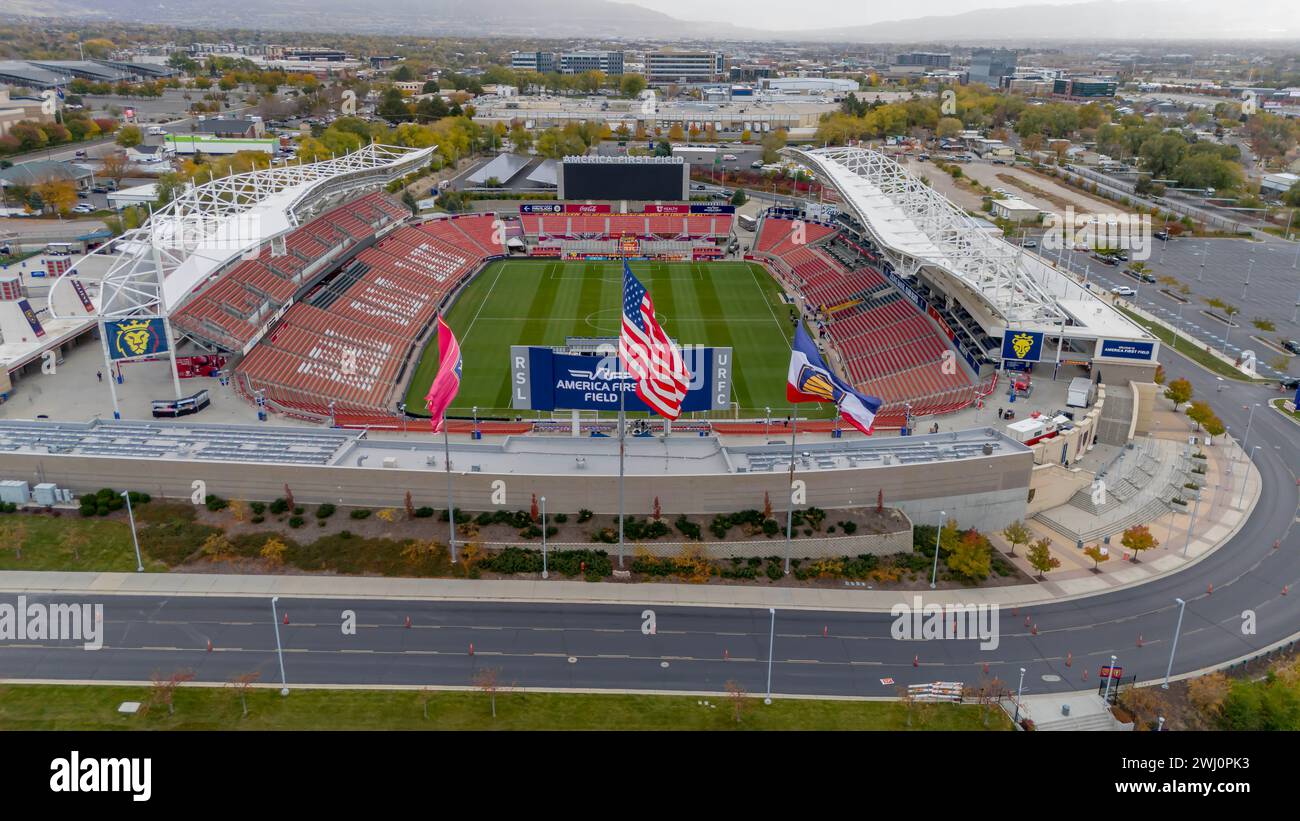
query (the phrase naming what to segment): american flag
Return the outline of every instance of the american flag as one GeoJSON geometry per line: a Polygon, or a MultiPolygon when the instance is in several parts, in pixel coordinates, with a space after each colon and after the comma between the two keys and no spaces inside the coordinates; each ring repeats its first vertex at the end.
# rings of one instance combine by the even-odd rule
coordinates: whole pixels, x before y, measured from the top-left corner
{"type": "Polygon", "coordinates": [[[636,393],[643,402],[662,417],[671,420],[678,418],[690,378],[679,351],[668,338],[656,319],[653,303],[646,289],[634,276],[625,261],[624,279],[623,321],[619,344],[619,356],[624,369],[637,379],[636,393]]]}

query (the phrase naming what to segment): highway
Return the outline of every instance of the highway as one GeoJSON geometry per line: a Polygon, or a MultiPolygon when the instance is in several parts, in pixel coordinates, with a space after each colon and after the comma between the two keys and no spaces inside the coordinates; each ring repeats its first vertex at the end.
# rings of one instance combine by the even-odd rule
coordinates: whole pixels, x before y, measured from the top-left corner
{"type": "MultiPolygon", "coordinates": [[[[1107,594],[1001,614],[998,646],[984,651],[977,640],[899,640],[891,637],[891,614],[777,610],[770,690],[776,694],[894,696],[898,684],[944,681],[979,682],[985,673],[1014,687],[1024,666],[1026,694],[1077,690],[1095,686],[1099,666],[1115,654],[1127,677],[1150,680],[1164,676],[1178,611],[1175,596],[1188,602],[1173,669],[1175,675],[1252,654],[1300,630],[1300,588],[1285,596],[1282,587],[1300,584],[1300,535],[1296,531],[1299,428],[1263,405],[1255,412],[1249,442],[1265,485],[1255,512],[1231,541],[1202,561],[1172,576],[1107,594]],[[1243,610],[1255,613],[1257,632],[1242,634],[1243,610]]],[[[285,599],[277,607],[290,621],[279,626],[287,682],[297,684],[469,686],[475,669],[497,667],[502,681],[517,687],[719,692],[730,679],[754,693],[766,692],[770,618],[766,610],[701,607],[657,607],[654,633],[643,632],[642,607],[586,604],[285,599]],[[344,632],[344,610],[355,610],[356,631],[344,632]]],[[[95,597],[105,604],[104,648],[90,652],[73,642],[0,642],[0,679],[146,681],[152,673],[191,668],[200,681],[217,682],[257,669],[263,682],[280,681],[270,599],[190,597],[95,597]]],[[[1266,388],[1233,385],[1216,395],[1217,379],[1173,354],[1164,355],[1170,378],[1187,377],[1234,431],[1245,432],[1248,416],[1242,405],[1278,397],[1266,388]]],[[[32,597],[30,601],[88,601],[85,597],[32,597]]]]}

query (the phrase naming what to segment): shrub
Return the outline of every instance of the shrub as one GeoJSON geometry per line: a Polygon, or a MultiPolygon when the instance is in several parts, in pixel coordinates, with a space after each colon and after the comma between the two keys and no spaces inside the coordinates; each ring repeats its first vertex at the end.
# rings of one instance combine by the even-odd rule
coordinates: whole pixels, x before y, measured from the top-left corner
{"type": "Polygon", "coordinates": [[[369,517],[372,512],[370,509],[353,509],[349,514],[350,518],[357,520],[363,520],[369,517]]]}
{"type": "Polygon", "coordinates": [[[851,535],[856,532],[858,526],[856,522],[850,521],[844,521],[839,523],[843,531],[847,535],[851,535]]]}
{"type": "Polygon", "coordinates": [[[269,507],[270,514],[279,515],[288,511],[288,504],[286,500],[282,498],[278,498],[271,503],[269,507]]]}
{"type": "Polygon", "coordinates": [[[96,515],[97,509],[94,505],[82,505],[79,509],[80,515],[84,517],[90,517],[96,515]]]}
{"type": "Polygon", "coordinates": [[[300,516],[292,516],[288,521],[289,526],[294,529],[301,527],[304,523],[304,519],[300,516]]]}
{"type": "Polygon", "coordinates": [[[684,514],[678,517],[674,523],[676,529],[689,539],[697,541],[702,540],[701,528],[699,524],[689,521],[684,514]]]}
{"type": "Polygon", "coordinates": [[[577,515],[577,523],[584,523],[592,519],[594,515],[592,511],[585,509],[580,509],[577,515]]]}
{"type": "Polygon", "coordinates": [[[762,523],[762,531],[769,538],[777,534],[780,530],[780,524],[774,519],[764,519],[762,523]]]}
{"type": "Polygon", "coordinates": [[[414,515],[417,518],[431,518],[434,514],[434,509],[426,506],[427,507],[421,507],[416,509],[414,515]]]}
{"type": "Polygon", "coordinates": [[[293,514],[297,516],[301,516],[305,511],[305,507],[298,505],[293,507],[293,514]]]}
{"type": "Polygon", "coordinates": [[[318,508],[315,515],[319,519],[323,520],[332,516],[336,511],[335,505],[328,503],[323,503],[318,508]]]}
{"type": "Polygon", "coordinates": [[[151,497],[149,494],[135,491],[128,491],[128,498],[132,505],[140,505],[147,504],[151,501],[151,497]]]}
{"type": "Polygon", "coordinates": [[[768,561],[765,572],[769,579],[773,581],[780,579],[784,574],[781,566],[779,562],[768,561]]]}
{"type": "Polygon", "coordinates": [[[726,515],[718,514],[712,521],[709,526],[710,531],[719,539],[725,539],[733,523],[732,518],[726,515]]]}
{"type": "Polygon", "coordinates": [[[251,517],[250,521],[255,524],[260,524],[265,521],[265,516],[261,515],[256,515],[251,517]]]}
{"type": "Polygon", "coordinates": [[[568,522],[568,515],[564,513],[557,513],[552,517],[555,522],[562,524],[568,522]]]}
{"type": "Polygon", "coordinates": [[[249,503],[249,507],[252,513],[259,516],[265,513],[267,507],[266,503],[258,501],[253,501],[249,503]]]}
{"type": "Polygon", "coordinates": [[[530,525],[530,526],[519,531],[519,537],[527,539],[533,539],[538,538],[542,535],[542,531],[540,527],[536,525],[530,525]]]}
{"type": "Polygon", "coordinates": [[[217,512],[229,506],[229,502],[214,494],[208,494],[205,498],[205,505],[209,511],[217,512]]]}

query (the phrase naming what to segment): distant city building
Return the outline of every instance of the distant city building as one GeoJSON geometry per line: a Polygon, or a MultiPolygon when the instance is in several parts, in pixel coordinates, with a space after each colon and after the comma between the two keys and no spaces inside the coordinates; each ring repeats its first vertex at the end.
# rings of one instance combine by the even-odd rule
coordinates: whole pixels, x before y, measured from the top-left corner
{"type": "Polygon", "coordinates": [[[764,79],[760,86],[767,91],[785,94],[820,94],[824,93],[843,94],[858,91],[860,87],[858,81],[844,78],[794,77],[764,79]]]}
{"type": "Polygon", "coordinates": [[[951,67],[951,53],[909,52],[896,55],[894,64],[900,66],[921,66],[947,69],[951,67]]]}
{"type": "Polygon", "coordinates": [[[532,51],[530,52],[511,52],[511,68],[517,71],[531,71],[545,74],[558,71],[559,62],[555,52],[532,51]]]}
{"type": "Polygon", "coordinates": [[[1100,78],[1071,78],[1053,80],[1053,95],[1082,99],[1090,99],[1113,98],[1118,88],[1118,81],[1100,78]]]}
{"type": "Polygon", "coordinates": [[[1006,50],[980,50],[972,53],[971,59],[968,71],[968,82],[985,84],[993,88],[1001,87],[1003,78],[1013,76],[1016,70],[1017,56],[1014,51],[1006,50]]]}
{"type": "Polygon", "coordinates": [[[731,81],[736,82],[751,82],[766,78],[772,77],[774,73],[774,69],[770,66],[764,65],[732,65],[729,69],[729,76],[731,81]]]}
{"type": "Polygon", "coordinates": [[[690,84],[718,82],[726,78],[725,58],[722,52],[706,51],[686,51],[665,50],[646,53],[646,69],[649,82],[653,84],[683,83],[690,84]]]}
{"type": "Polygon", "coordinates": [[[560,53],[560,70],[562,74],[579,74],[589,71],[600,71],[607,75],[620,76],[624,73],[624,52],[612,51],[575,51],[560,53]]]}

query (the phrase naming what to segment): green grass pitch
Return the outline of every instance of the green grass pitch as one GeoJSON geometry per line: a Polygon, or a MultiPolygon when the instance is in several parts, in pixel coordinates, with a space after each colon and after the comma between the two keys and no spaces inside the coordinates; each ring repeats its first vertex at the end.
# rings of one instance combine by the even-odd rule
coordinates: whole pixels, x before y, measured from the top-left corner
{"type": "MultiPolygon", "coordinates": [[[[505,260],[491,264],[461,293],[446,319],[462,345],[463,380],[451,413],[466,416],[477,405],[480,416],[510,415],[509,357],[510,345],[562,345],[569,336],[617,337],[621,322],[621,263],[505,260]]],[[[792,327],[789,317],[794,309],[783,302],[780,287],[760,264],[741,262],[680,263],[632,262],[632,270],[649,291],[666,332],[680,343],[733,347],[735,362],[733,401],[740,403],[741,416],[762,416],[767,405],[778,415],[786,408],[785,387],[792,327]]],[[[424,397],[437,370],[438,355],[436,333],[420,355],[404,401],[412,412],[424,411],[424,397]]],[[[818,406],[801,406],[800,415],[825,415],[818,406]]]]}

